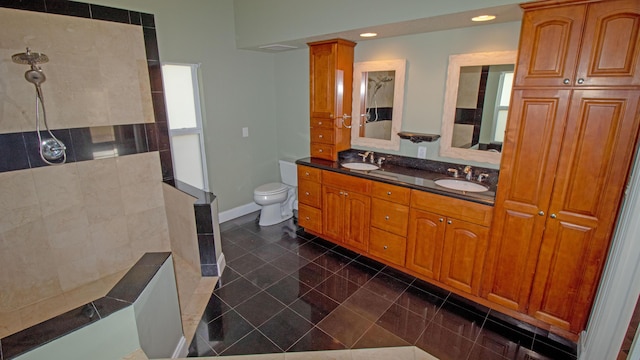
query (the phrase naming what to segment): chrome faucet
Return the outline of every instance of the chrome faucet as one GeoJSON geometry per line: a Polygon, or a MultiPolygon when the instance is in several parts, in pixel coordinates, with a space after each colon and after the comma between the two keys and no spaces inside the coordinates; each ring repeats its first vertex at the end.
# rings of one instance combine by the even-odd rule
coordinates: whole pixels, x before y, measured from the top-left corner
{"type": "Polygon", "coordinates": [[[466,165],[463,171],[466,175],[465,177],[467,181],[471,181],[473,177],[473,173],[472,168],[473,167],[466,165]]]}
{"type": "Polygon", "coordinates": [[[478,182],[482,182],[484,180],[489,177],[489,175],[485,173],[482,173],[478,175],[477,180],[478,182]]]}
{"type": "Polygon", "coordinates": [[[373,152],[369,151],[366,151],[364,154],[360,153],[358,153],[358,156],[361,156],[363,162],[366,162],[367,156],[368,158],[370,154],[371,156],[371,161],[373,164],[373,152]]]}
{"type": "MultiPolygon", "coordinates": [[[[375,155],[373,151],[368,151],[364,154],[366,154],[370,156],[370,163],[374,164],[375,163],[375,159],[374,157],[375,155]]],[[[366,156],[365,159],[366,161],[366,156]]]]}
{"type": "Polygon", "coordinates": [[[380,157],[377,159],[377,163],[378,167],[382,167],[383,161],[387,159],[384,157],[380,157]]]}

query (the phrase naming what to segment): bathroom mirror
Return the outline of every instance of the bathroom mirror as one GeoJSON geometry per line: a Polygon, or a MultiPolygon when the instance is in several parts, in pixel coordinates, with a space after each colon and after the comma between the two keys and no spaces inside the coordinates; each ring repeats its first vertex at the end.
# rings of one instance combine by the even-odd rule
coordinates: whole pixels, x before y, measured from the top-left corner
{"type": "Polygon", "coordinates": [[[395,60],[360,62],[354,64],[352,117],[351,128],[351,144],[383,149],[400,150],[400,139],[397,133],[401,130],[406,59],[395,60]]]}
{"type": "Polygon", "coordinates": [[[502,145],[507,117],[517,51],[491,52],[450,55],[449,60],[441,131],[440,148],[440,156],[488,163],[499,164],[501,155],[502,145]]]}

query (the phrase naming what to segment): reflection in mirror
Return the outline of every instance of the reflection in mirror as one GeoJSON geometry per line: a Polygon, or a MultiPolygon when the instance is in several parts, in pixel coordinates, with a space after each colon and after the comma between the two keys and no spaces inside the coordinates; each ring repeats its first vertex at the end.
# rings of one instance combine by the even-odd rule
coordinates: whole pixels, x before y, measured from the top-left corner
{"type": "Polygon", "coordinates": [[[508,112],[516,53],[515,51],[451,55],[450,57],[442,125],[442,137],[440,147],[440,155],[448,157],[499,164],[500,156],[508,112]]]}
{"type": "Polygon", "coordinates": [[[354,87],[352,125],[352,145],[360,145],[377,148],[399,150],[399,138],[397,134],[401,129],[405,68],[405,60],[391,60],[387,61],[360,62],[354,64],[354,87]]]}

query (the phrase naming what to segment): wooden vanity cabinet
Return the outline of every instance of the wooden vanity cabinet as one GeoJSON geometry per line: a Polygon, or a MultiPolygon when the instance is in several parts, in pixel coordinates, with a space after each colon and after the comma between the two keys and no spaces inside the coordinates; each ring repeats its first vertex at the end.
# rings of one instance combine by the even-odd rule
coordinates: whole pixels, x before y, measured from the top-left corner
{"type": "Polygon", "coordinates": [[[309,43],[310,57],[310,156],[330,160],[336,160],[339,152],[350,148],[351,131],[349,127],[351,122],[350,118],[352,102],[352,93],[354,50],[355,43],[339,39],[309,43]]]}
{"type": "Polygon", "coordinates": [[[371,194],[372,198],[371,209],[371,226],[370,233],[369,254],[401,266],[405,266],[406,240],[407,231],[409,220],[409,209],[410,189],[384,183],[380,182],[373,182],[371,194]]]}
{"type": "Polygon", "coordinates": [[[523,4],[524,10],[520,56],[504,142],[491,238],[482,286],[481,296],[494,303],[526,314],[549,325],[552,332],[574,339],[584,329],[605,261],[637,140],[639,127],[640,81],[640,1],[613,0],[612,1],[559,4],[555,1],[523,4]]]}
{"type": "Polygon", "coordinates": [[[480,290],[480,283],[488,241],[489,229],[492,213],[492,207],[471,202],[420,191],[412,190],[411,201],[409,233],[407,239],[407,252],[406,267],[429,278],[439,281],[454,288],[469,294],[478,295],[480,290]]]}
{"type": "Polygon", "coordinates": [[[638,31],[640,24],[638,17],[640,10],[640,3],[636,0],[608,0],[599,2],[585,2],[559,6],[557,1],[536,2],[521,4],[525,10],[521,32],[521,39],[518,58],[517,72],[515,76],[514,86],[557,86],[563,87],[612,86],[629,86],[640,85],[640,35],[638,31]]]}
{"type": "Polygon", "coordinates": [[[369,248],[369,235],[371,198],[370,196],[372,181],[328,171],[323,171],[322,180],[322,196],[323,234],[327,239],[342,243],[362,251],[367,252],[369,248]]]}
{"type": "Polygon", "coordinates": [[[298,224],[308,230],[321,234],[322,232],[322,186],[321,182],[322,176],[322,170],[305,166],[297,165],[298,187],[298,224]]]}

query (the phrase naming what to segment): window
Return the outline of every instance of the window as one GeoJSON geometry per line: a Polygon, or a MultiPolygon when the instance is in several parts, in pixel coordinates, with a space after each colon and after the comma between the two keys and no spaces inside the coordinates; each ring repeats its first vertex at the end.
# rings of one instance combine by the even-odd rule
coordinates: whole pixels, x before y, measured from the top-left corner
{"type": "Polygon", "coordinates": [[[176,179],[200,189],[208,191],[208,186],[205,155],[199,90],[197,73],[198,65],[194,64],[163,64],[162,68],[169,126],[169,133],[171,144],[174,169],[176,179]]]}
{"type": "Polygon", "coordinates": [[[506,128],[506,123],[507,119],[513,80],[514,72],[502,72],[500,79],[497,101],[496,102],[494,125],[493,138],[493,142],[500,143],[504,142],[504,135],[506,128]]]}

